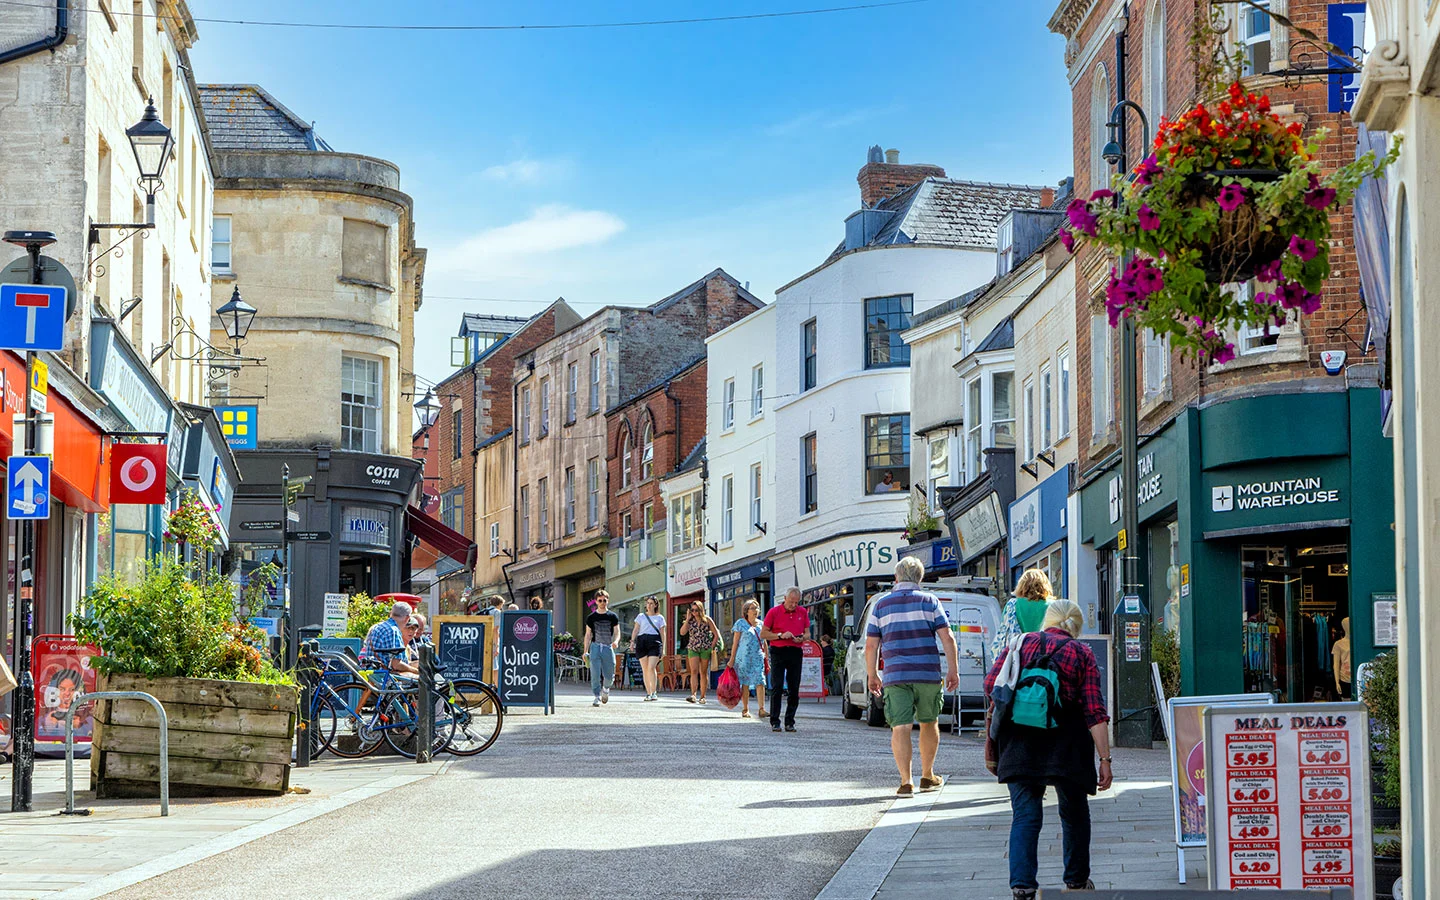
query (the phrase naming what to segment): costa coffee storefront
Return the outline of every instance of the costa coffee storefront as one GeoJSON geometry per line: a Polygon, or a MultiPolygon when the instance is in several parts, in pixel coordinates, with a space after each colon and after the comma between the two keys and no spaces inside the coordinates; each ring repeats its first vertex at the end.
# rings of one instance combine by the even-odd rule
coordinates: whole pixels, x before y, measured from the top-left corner
{"type": "Polygon", "coordinates": [[[235,453],[242,480],[235,493],[234,512],[231,518],[231,540],[243,570],[249,571],[283,550],[282,470],[288,464],[291,481],[310,477],[294,507],[300,521],[289,523],[298,538],[291,543],[291,595],[293,623],[300,628],[320,627],[325,592],[381,594],[400,591],[408,578],[408,553],[405,545],[407,502],[419,473],[421,460],[336,450],[324,446],[311,450],[248,450],[235,453]]]}

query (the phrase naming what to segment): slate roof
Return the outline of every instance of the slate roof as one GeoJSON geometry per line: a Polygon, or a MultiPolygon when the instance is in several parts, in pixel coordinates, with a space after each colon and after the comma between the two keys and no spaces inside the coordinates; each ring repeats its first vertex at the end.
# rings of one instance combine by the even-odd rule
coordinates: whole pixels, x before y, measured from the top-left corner
{"type": "MultiPolygon", "coordinates": [[[[1043,188],[1038,186],[977,182],[948,178],[930,177],[876,204],[875,208],[893,213],[889,220],[865,246],[871,247],[915,243],[963,248],[994,249],[998,225],[1006,213],[1012,209],[1039,208],[1043,188]]],[[[843,240],[830,258],[834,259],[846,251],[843,240]]]]}
{"type": "Polygon", "coordinates": [[[464,313],[462,317],[462,324],[459,334],[484,333],[512,334],[520,330],[531,319],[527,317],[503,316],[472,313],[464,313]]]}
{"type": "Polygon", "coordinates": [[[911,328],[915,327],[966,307],[988,291],[999,279],[993,279],[983,285],[957,297],[945,301],[933,307],[913,315],[911,321],[911,328]]]}
{"type": "Polygon", "coordinates": [[[1014,349],[1014,324],[1013,317],[1005,317],[973,352],[977,354],[992,351],[1014,349]]]}
{"type": "Polygon", "coordinates": [[[289,110],[274,97],[258,85],[242,84],[209,84],[197,86],[203,115],[215,150],[329,152],[333,149],[315,134],[313,126],[289,110]]]}
{"type": "Polygon", "coordinates": [[[699,466],[705,455],[706,441],[703,437],[697,445],[682,461],[673,474],[677,474],[688,471],[699,466]]]}

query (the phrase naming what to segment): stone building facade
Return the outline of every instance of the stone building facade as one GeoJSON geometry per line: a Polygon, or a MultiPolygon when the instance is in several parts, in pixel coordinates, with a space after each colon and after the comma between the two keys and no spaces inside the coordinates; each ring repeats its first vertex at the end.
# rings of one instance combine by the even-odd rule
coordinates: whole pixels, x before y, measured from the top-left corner
{"type": "Polygon", "coordinates": [[[763,303],[723,270],[717,269],[678,292],[644,308],[605,307],[577,325],[516,358],[514,371],[515,433],[515,562],[510,571],[512,592],[521,603],[536,595],[554,612],[557,632],[580,628],[586,604],[605,583],[605,555],[610,540],[608,526],[611,497],[619,485],[607,484],[607,410],[674,372],[680,364],[703,353],[704,337],[760,307],[763,303]],[[573,526],[567,513],[574,497],[573,526]]]}
{"type": "MultiPolygon", "coordinates": [[[[228,268],[216,268],[217,291],[227,294],[237,287],[258,310],[244,351],[264,362],[246,365],[228,387],[228,405],[255,407],[256,448],[237,452],[244,481],[236,501],[236,518],[273,522],[285,465],[293,478],[309,477],[292,528],[324,536],[316,540],[291,542],[292,621],[301,629],[320,621],[324,592],[401,592],[411,585],[407,535],[423,526],[409,500],[420,475],[420,461],[412,458],[414,318],[422,299],[425,251],[414,244],[413,202],[401,189],[398,166],[372,157],[334,151],[309,124],[255,85],[201,85],[200,92],[218,171],[214,229],[228,238],[228,268]]],[[[279,531],[245,530],[252,543],[239,545],[242,568],[268,558],[279,531]]],[[[449,555],[467,559],[464,548],[451,548],[449,555]]],[[[224,340],[217,320],[212,342],[224,340]]]]}

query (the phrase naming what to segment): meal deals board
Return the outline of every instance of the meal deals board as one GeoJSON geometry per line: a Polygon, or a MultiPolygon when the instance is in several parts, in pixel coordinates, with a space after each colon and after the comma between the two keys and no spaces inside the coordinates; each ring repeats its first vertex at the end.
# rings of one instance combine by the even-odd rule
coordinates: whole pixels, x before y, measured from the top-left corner
{"type": "Polygon", "coordinates": [[[1238,706],[1210,706],[1204,711],[1205,767],[1213,776],[1207,821],[1209,883],[1212,890],[1352,888],[1355,897],[1373,896],[1373,860],[1370,815],[1370,766],[1366,707],[1360,703],[1312,703],[1238,706]]]}

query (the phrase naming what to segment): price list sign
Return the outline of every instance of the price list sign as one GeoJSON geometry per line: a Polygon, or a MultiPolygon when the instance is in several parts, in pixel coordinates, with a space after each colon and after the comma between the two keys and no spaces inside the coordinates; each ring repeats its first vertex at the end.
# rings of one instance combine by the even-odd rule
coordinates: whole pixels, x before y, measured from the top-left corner
{"type": "Polygon", "coordinates": [[[1343,886],[1352,888],[1356,896],[1369,896],[1373,881],[1370,855],[1368,724],[1364,705],[1357,703],[1221,706],[1205,710],[1206,770],[1216,774],[1219,786],[1208,808],[1210,885],[1217,890],[1265,888],[1291,890],[1343,886]]]}

